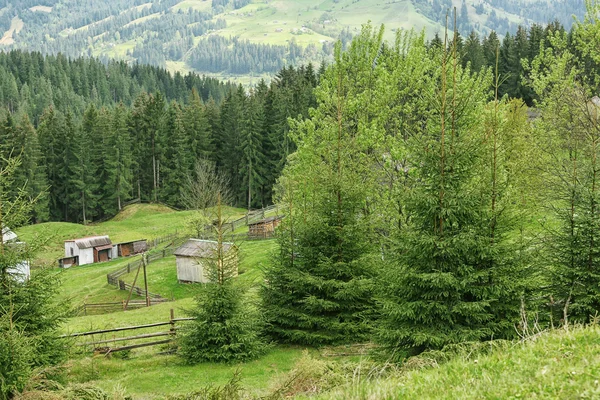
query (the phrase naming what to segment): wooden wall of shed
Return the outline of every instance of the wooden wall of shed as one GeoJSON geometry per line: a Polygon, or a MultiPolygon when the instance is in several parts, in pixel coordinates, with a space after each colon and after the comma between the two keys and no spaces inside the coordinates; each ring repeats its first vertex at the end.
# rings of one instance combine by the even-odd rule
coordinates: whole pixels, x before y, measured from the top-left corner
{"type": "Polygon", "coordinates": [[[197,282],[204,283],[209,282],[204,274],[204,268],[200,260],[196,258],[192,257],[176,256],[177,272],[178,282],[197,282]]]}

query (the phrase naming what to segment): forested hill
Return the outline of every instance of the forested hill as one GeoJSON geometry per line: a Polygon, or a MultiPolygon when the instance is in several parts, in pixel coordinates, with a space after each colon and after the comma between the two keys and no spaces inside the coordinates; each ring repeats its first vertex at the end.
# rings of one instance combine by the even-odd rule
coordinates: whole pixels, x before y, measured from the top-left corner
{"type": "Polygon", "coordinates": [[[518,25],[545,24],[555,19],[569,30],[573,14],[582,18],[585,8],[585,0],[311,0],[300,2],[289,0],[272,1],[258,0],[114,0],[107,2],[92,0],[0,0],[0,49],[25,49],[50,54],[62,53],[72,57],[94,56],[106,61],[113,58],[157,65],[173,71],[196,71],[221,76],[272,76],[284,66],[305,64],[309,61],[319,62],[330,57],[334,41],[340,39],[345,43],[360,30],[360,26],[370,20],[375,25],[386,23],[388,39],[393,37],[393,31],[400,28],[426,29],[429,37],[443,28],[449,8],[456,7],[458,28],[464,37],[472,31],[484,36],[494,29],[501,37],[508,32],[515,34],[518,25]]]}
{"type": "Polygon", "coordinates": [[[286,158],[295,149],[287,135],[289,117],[307,116],[309,107],[314,105],[313,89],[317,83],[317,73],[312,66],[282,69],[268,86],[264,81],[250,92],[243,88],[194,74],[171,74],[161,68],[139,65],[129,66],[122,62],[112,62],[105,66],[97,60],[81,58],[75,60],[18,51],[0,54],[0,169],[6,165],[6,159],[20,154],[22,165],[14,181],[0,190],[10,192],[13,198],[25,185],[28,197],[41,196],[31,217],[32,221],[60,220],[71,221],[91,221],[114,215],[128,200],[137,199],[162,202],[175,207],[183,207],[180,190],[187,176],[193,173],[197,160],[204,160],[217,167],[227,178],[233,191],[233,203],[247,206],[250,191],[250,206],[257,207],[271,203],[271,189],[282,169],[286,158]]]}
{"type": "Polygon", "coordinates": [[[161,92],[167,101],[175,100],[182,102],[189,98],[191,89],[195,89],[204,101],[212,98],[219,103],[234,86],[216,79],[192,74],[183,75],[179,73],[171,74],[162,68],[137,64],[129,66],[124,62],[114,61],[105,65],[96,59],[82,58],[71,60],[62,55],[54,56],[45,56],[35,52],[12,51],[7,53],[0,52],[0,106],[14,112],[18,110],[27,113],[32,122],[37,123],[39,117],[46,108],[51,105],[58,111],[71,113],[80,117],[89,101],[98,105],[122,102],[126,105],[131,105],[141,92],[150,93],[161,92]]]}

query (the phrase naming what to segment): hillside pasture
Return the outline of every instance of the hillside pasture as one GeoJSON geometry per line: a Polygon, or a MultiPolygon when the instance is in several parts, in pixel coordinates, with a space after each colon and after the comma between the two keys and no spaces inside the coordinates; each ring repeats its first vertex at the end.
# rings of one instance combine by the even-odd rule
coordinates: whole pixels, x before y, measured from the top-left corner
{"type": "MultiPolygon", "coordinates": [[[[17,229],[16,232],[22,241],[29,242],[36,242],[43,238],[45,243],[37,255],[36,264],[55,266],[56,260],[64,256],[64,240],[94,235],[108,235],[113,243],[143,239],[149,240],[177,232],[181,233],[187,230],[187,222],[196,211],[175,211],[165,206],[153,204],[134,204],[124,208],[119,214],[109,221],[88,225],[60,222],[53,222],[27,226],[17,229]]],[[[223,212],[227,219],[236,219],[242,217],[246,211],[229,207],[224,207],[223,212]]]]}

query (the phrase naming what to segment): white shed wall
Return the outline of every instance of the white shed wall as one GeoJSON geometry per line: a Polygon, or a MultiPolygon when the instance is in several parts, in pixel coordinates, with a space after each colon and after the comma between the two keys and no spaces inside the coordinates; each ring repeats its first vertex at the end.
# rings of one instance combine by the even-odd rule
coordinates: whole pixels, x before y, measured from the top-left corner
{"type": "Polygon", "coordinates": [[[81,249],[79,252],[79,265],[93,264],[94,260],[94,250],[93,248],[89,248],[87,249],[81,249]]]}
{"type": "Polygon", "coordinates": [[[65,257],[78,256],[80,253],[78,246],[73,242],[65,242],[65,257]],[[73,249],[73,253],[71,253],[71,249],[73,249]]]}
{"type": "Polygon", "coordinates": [[[28,261],[22,261],[14,266],[7,269],[7,272],[12,275],[20,282],[26,282],[30,277],[30,266],[28,261]]]}

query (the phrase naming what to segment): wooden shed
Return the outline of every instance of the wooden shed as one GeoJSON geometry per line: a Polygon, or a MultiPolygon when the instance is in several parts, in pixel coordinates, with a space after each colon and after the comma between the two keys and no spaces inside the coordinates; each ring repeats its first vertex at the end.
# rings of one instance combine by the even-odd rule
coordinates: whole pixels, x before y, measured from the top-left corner
{"type": "Polygon", "coordinates": [[[118,251],[116,253],[118,257],[127,257],[133,255],[142,253],[146,251],[148,247],[146,239],[142,239],[138,240],[119,243],[114,245],[118,251]]]}
{"type": "MultiPolygon", "coordinates": [[[[113,246],[108,236],[104,235],[105,236],[94,236],[70,240],[65,241],[65,258],[71,258],[77,256],[78,258],[76,265],[84,265],[99,262],[107,261],[114,258],[113,246]]],[[[66,265],[63,259],[63,265],[66,265]]]]}
{"type": "MultiPolygon", "coordinates": [[[[217,250],[217,242],[209,240],[190,239],[173,252],[176,257],[177,271],[177,275],[179,283],[189,283],[193,282],[208,283],[208,278],[205,273],[205,269],[208,263],[215,259],[215,254],[217,250]]],[[[226,258],[230,259],[235,265],[237,275],[237,265],[238,261],[237,248],[233,243],[225,242],[222,247],[226,258]]]]}
{"type": "Polygon", "coordinates": [[[269,237],[273,235],[276,227],[281,223],[283,216],[280,215],[271,217],[249,224],[249,230],[248,235],[251,237],[269,237]]]}

